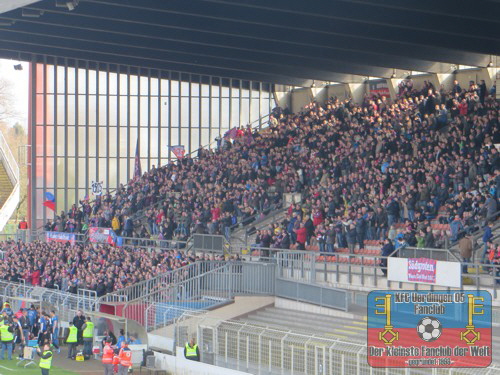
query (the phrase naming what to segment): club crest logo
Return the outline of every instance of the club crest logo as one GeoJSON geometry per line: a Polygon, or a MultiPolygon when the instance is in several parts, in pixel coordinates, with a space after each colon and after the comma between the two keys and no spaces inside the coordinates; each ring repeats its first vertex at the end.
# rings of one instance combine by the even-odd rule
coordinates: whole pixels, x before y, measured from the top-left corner
{"type": "Polygon", "coordinates": [[[385,291],[372,291],[368,296],[368,363],[374,367],[420,367],[435,368],[488,367],[492,359],[491,295],[485,291],[385,291]]]}

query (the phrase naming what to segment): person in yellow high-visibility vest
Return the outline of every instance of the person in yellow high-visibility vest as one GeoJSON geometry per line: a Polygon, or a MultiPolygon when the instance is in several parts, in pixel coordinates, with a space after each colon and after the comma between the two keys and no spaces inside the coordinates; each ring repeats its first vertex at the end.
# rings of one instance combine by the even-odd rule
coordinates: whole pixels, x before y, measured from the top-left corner
{"type": "Polygon", "coordinates": [[[89,359],[92,355],[92,350],[94,331],[94,325],[90,317],[86,317],[86,322],[82,327],[83,332],[82,334],[84,346],[83,351],[84,356],[89,357],[89,359]]]}
{"type": "Polygon", "coordinates": [[[45,344],[43,348],[43,353],[38,346],[37,351],[37,353],[40,357],[40,361],[39,366],[41,369],[41,374],[44,375],[49,375],[49,374],[51,367],[53,355],[52,351],[50,350],[50,346],[49,344],[45,344]]]}
{"type": "Polygon", "coordinates": [[[69,346],[67,359],[72,359],[76,356],[78,343],[78,331],[77,327],[74,326],[73,322],[69,321],[69,330],[68,335],[66,339],[66,342],[69,346]]]}
{"type": "Polygon", "coordinates": [[[186,359],[194,361],[200,361],[200,355],[198,346],[195,342],[195,338],[192,338],[189,343],[186,343],[184,350],[184,355],[186,359]]]}
{"type": "Polygon", "coordinates": [[[14,328],[9,319],[5,317],[3,321],[0,324],[0,335],[1,345],[0,356],[0,360],[4,359],[5,350],[7,350],[9,360],[12,360],[13,345],[14,337],[14,328]]]}

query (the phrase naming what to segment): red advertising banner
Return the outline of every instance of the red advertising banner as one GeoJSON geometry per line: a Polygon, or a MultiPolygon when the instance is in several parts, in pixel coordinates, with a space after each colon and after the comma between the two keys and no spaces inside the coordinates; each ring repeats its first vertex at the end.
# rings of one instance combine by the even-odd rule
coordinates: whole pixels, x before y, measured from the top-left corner
{"type": "Polygon", "coordinates": [[[369,84],[369,91],[371,95],[386,96],[386,97],[390,96],[390,93],[386,80],[379,80],[375,81],[370,81],[369,84]]]}
{"type": "Polygon", "coordinates": [[[106,243],[115,246],[116,242],[116,235],[112,229],[110,228],[105,228],[91,227],[88,231],[88,238],[90,242],[95,243],[106,243]]]}
{"type": "Polygon", "coordinates": [[[408,281],[413,282],[436,283],[436,269],[437,261],[433,259],[421,258],[408,258],[408,281]]]}

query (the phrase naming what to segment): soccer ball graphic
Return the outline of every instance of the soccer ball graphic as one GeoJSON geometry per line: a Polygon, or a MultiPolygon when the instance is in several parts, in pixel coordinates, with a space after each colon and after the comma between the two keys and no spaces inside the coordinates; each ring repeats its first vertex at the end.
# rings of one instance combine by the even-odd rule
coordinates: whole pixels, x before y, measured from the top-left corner
{"type": "Polygon", "coordinates": [[[417,333],[421,339],[427,342],[431,342],[437,340],[440,336],[442,332],[442,326],[439,320],[434,317],[424,317],[418,322],[417,327],[417,333]]]}

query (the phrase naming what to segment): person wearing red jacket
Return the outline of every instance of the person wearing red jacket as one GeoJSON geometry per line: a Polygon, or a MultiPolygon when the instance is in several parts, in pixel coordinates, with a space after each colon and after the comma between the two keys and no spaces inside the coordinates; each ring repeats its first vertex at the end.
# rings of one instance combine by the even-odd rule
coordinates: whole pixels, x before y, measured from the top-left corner
{"type": "Polygon", "coordinates": [[[468,109],[468,105],[465,99],[464,98],[458,106],[459,111],[460,115],[465,116],[467,115],[468,109]]]}
{"type": "Polygon", "coordinates": [[[31,275],[32,281],[32,285],[35,286],[39,286],[40,284],[40,279],[41,273],[40,275],[40,270],[37,268],[31,275]]]}
{"type": "Polygon", "coordinates": [[[307,229],[305,228],[303,223],[300,223],[299,228],[295,230],[296,236],[297,236],[296,241],[298,245],[298,250],[305,250],[305,245],[307,238],[307,229]]]}
{"type": "Polygon", "coordinates": [[[316,227],[320,225],[324,220],[322,211],[319,209],[315,209],[313,215],[313,221],[314,227],[316,227]]]}

